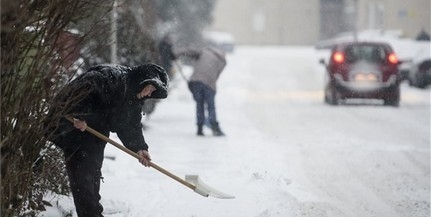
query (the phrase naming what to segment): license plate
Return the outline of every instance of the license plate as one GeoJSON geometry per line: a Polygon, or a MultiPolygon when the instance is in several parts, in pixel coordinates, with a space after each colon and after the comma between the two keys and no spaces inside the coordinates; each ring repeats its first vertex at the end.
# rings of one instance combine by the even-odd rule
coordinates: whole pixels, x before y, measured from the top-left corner
{"type": "Polygon", "coordinates": [[[369,73],[358,73],[354,75],[354,80],[360,82],[376,82],[377,80],[377,76],[375,74],[369,73]]]}

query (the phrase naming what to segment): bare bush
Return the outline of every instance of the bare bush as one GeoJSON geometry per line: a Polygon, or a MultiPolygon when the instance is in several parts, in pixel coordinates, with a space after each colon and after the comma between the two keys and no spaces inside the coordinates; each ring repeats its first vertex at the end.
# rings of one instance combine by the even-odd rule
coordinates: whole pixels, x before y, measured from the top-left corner
{"type": "MultiPolygon", "coordinates": [[[[1,199],[0,216],[35,216],[39,210],[43,210],[48,203],[43,200],[43,195],[49,191],[55,194],[69,194],[67,179],[64,168],[63,156],[59,150],[46,140],[46,129],[54,125],[59,116],[68,111],[59,111],[57,117],[47,118],[47,111],[53,98],[62,87],[75,76],[78,70],[100,63],[110,63],[110,48],[112,31],[110,27],[113,0],[55,0],[49,1],[1,0],[1,9],[1,132],[0,136],[1,156],[1,199]],[[82,59],[81,64],[76,68],[76,59],[82,59]],[[70,31],[75,28],[79,31],[70,31]]],[[[175,16],[165,20],[161,14],[171,13],[170,6],[180,2],[183,13],[187,15],[189,11],[186,5],[196,9],[196,1],[184,1],[168,0],[158,4],[158,0],[118,0],[118,56],[121,64],[132,65],[158,61],[158,52],[156,48],[157,37],[156,26],[160,19],[175,23],[175,16]]],[[[213,0],[206,0],[202,8],[212,8],[213,0]]],[[[187,24],[194,25],[189,18],[180,23],[178,29],[187,24]]],[[[184,27],[186,35],[193,36],[196,32],[184,27]]],[[[69,106],[72,101],[66,103],[65,110],[69,106]]]]}
{"type": "Polygon", "coordinates": [[[70,40],[66,39],[70,25],[84,19],[88,19],[93,12],[102,9],[108,11],[113,4],[106,1],[60,0],[48,1],[2,0],[1,47],[1,177],[1,216],[19,216],[23,215],[34,216],[37,210],[44,210],[43,194],[48,191],[63,194],[68,193],[66,178],[60,152],[46,141],[44,134],[44,124],[49,101],[63,84],[72,77],[74,72],[69,70],[73,62],[73,56],[80,52],[75,49],[86,34],[81,35],[79,40],[71,44],[70,40]]]}

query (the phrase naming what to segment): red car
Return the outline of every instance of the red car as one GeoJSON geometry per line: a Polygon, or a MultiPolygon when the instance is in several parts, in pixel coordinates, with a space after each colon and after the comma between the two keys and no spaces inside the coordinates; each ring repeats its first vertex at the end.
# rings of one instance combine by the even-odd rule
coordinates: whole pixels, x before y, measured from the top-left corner
{"type": "Polygon", "coordinates": [[[398,68],[399,62],[397,57],[392,48],[389,44],[378,42],[352,42],[339,44],[334,46],[331,53],[330,59],[327,65],[323,59],[319,61],[326,66],[328,78],[325,88],[325,102],[332,105],[338,105],[343,99],[354,98],[380,99],[384,100],[384,105],[398,106],[400,99],[400,89],[399,85],[401,80],[398,68]]]}

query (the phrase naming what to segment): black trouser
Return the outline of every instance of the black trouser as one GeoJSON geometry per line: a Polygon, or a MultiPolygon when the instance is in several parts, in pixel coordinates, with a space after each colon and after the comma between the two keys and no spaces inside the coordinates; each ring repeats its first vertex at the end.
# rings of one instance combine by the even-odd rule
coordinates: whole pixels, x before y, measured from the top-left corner
{"type": "MultiPolygon", "coordinates": [[[[72,133],[76,135],[75,140],[70,142],[79,143],[79,148],[75,150],[65,150],[66,163],[66,167],[77,213],[79,217],[98,217],[102,216],[103,207],[99,202],[101,198],[99,193],[101,176],[101,169],[103,161],[106,142],[86,132],[81,132],[76,130],[72,133]]],[[[109,135],[109,132],[100,132],[105,135],[109,135]]]]}

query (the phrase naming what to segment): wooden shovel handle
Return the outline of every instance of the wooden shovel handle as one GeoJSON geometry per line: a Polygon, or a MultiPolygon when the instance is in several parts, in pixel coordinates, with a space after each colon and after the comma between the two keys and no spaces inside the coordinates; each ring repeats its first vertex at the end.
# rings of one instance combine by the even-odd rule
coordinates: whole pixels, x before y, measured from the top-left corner
{"type": "MultiPolygon", "coordinates": [[[[140,160],[140,156],[136,153],[132,151],[124,146],[109,138],[90,127],[88,125],[85,130],[90,133],[99,138],[113,145],[119,149],[123,151],[137,159],[140,160]]],[[[184,180],[172,173],[165,169],[150,161],[149,164],[152,167],[162,173],[179,182],[189,188],[193,190],[197,189],[194,185],[184,180]]],[[[73,123],[74,123],[73,117],[67,116],[66,119],[73,123]]]]}

